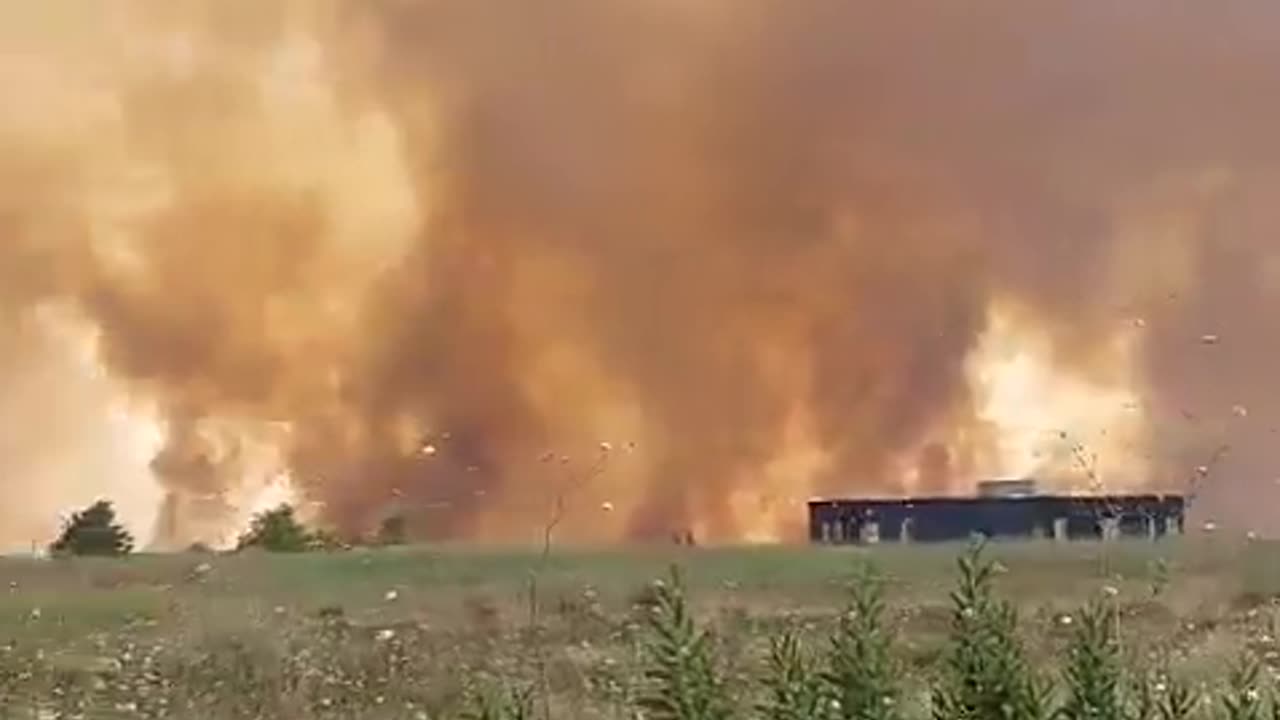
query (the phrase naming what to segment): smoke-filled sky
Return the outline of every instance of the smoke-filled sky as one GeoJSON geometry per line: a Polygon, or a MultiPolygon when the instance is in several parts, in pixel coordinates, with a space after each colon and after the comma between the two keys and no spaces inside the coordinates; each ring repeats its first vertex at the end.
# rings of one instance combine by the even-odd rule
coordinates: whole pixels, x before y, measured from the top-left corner
{"type": "Polygon", "coordinates": [[[436,0],[0,1],[0,539],[11,546],[44,540],[62,511],[104,495],[115,499],[138,532],[164,545],[220,538],[269,492],[303,500],[317,518],[348,532],[368,531],[393,507],[412,510],[416,532],[432,537],[491,540],[538,539],[560,495],[568,496],[562,534],[581,540],[654,539],[689,526],[712,541],[794,536],[811,494],[967,492],[981,476],[1026,472],[1065,477],[1095,455],[1109,486],[1179,488],[1228,443],[1206,482],[1204,506],[1224,523],[1269,528],[1263,497],[1280,496],[1272,370],[1280,361],[1280,144],[1280,6],[1261,0],[1096,2],[656,0],[436,0]]]}

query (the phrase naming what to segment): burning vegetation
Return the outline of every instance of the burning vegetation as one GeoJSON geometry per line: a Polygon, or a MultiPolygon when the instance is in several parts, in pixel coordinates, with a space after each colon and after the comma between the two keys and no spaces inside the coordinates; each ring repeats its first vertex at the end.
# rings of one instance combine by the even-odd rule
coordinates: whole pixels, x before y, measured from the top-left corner
{"type": "Polygon", "coordinates": [[[1178,487],[1226,443],[1231,447],[1205,500],[1216,512],[1259,525],[1259,493],[1272,493],[1279,394],[1266,392],[1280,353],[1280,327],[1268,315],[1280,297],[1277,94],[1279,8],[1262,3],[1147,0],[1107,5],[984,0],[958,13],[935,2],[765,3],[756,0],[348,3],[333,0],[75,3],[56,0],[0,5],[0,479],[0,540],[23,546],[54,531],[58,511],[109,495],[136,530],[169,548],[232,538],[254,511],[292,497],[317,519],[350,533],[375,529],[392,505],[415,508],[426,536],[486,540],[537,539],[552,514],[563,537],[580,540],[664,539],[685,527],[706,540],[786,539],[802,529],[809,494],[968,492],[980,476],[1035,473],[1059,483],[1178,487]]]}

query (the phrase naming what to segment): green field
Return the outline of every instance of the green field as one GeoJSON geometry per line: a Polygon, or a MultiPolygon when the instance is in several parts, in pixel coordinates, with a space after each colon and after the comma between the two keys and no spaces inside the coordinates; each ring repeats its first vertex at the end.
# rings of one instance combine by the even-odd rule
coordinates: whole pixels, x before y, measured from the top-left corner
{"type": "MultiPolygon", "coordinates": [[[[370,718],[450,717],[464,710],[474,687],[531,685],[539,690],[538,714],[562,718],[634,718],[634,697],[643,692],[644,640],[652,581],[679,565],[700,623],[714,632],[716,664],[748,705],[772,635],[792,625],[821,649],[847,599],[847,580],[860,561],[871,560],[887,578],[887,621],[905,695],[927,715],[924,697],[948,640],[950,597],[960,546],[882,546],[874,548],[671,548],[538,552],[443,548],[410,548],[293,555],[262,554],[138,556],[123,560],[0,560],[1,616],[0,704],[11,717],[370,718]]],[[[1225,668],[1246,650],[1271,663],[1280,613],[1280,554],[1269,544],[1188,540],[1159,543],[995,544],[987,552],[1002,565],[996,589],[1019,610],[1021,635],[1036,666],[1053,675],[1072,627],[1062,619],[1108,587],[1114,588],[1123,653],[1132,663],[1165,662],[1207,688],[1225,678],[1225,668]]]]}

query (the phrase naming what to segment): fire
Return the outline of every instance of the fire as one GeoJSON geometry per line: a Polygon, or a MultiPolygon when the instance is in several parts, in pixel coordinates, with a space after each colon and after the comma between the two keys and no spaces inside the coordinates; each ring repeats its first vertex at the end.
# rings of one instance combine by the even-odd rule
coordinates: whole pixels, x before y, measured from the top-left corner
{"type": "Polygon", "coordinates": [[[1267,89],[1280,61],[1266,32],[1274,11],[1260,5],[1247,21],[1184,1],[1135,24],[1099,4],[1046,14],[1033,3],[996,3],[960,17],[927,4],[708,2],[686,13],[641,0],[548,3],[230,3],[0,3],[0,236],[0,492],[0,541],[24,547],[47,538],[60,513],[107,495],[143,541],[226,543],[253,511],[292,498],[343,533],[368,532],[393,502],[431,507],[426,536],[470,540],[538,539],[554,502],[597,457],[600,439],[640,446],[576,492],[556,538],[589,541],[657,540],[689,528],[710,542],[795,538],[809,494],[967,493],[979,477],[1030,474],[1071,489],[1128,488],[1205,463],[1205,422],[1226,414],[1235,476],[1272,477],[1280,404],[1267,394],[1280,337],[1266,312],[1280,292],[1272,128],[1280,114],[1267,89]],[[1209,28],[1234,43],[1172,43],[1209,28]],[[1113,318],[1118,304],[1145,320],[1113,318]]]}
{"type": "Polygon", "coordinates": [[[25,383],[0,389],[0,450],[6,474],[21,481],[22,494],[13,496],[0,507],[0,552],[20,552],[43,546],[56,531],[58,520],[98,499],[109,499],[114,503],[122,521],[142,543],[147,540],[163,495],[151,474],[149,464],[164,442],[164,428],[151,407],[126,393],[122,385],[105,373],[97,357],[96,333],[60,307],[44,306],[24,319],[25,352],[0,360],[10,372],[18,372],[25,383]]]}
{"type": "Polygon", "coordinates": [[[1103,352],[1105,369],[1094,378],[1064,370],[1054,363],[1051,339],[1035,326],[1019,322],[1016,313],[997,305],[991,309],[988,329],[969,358],[969,376],[979,419],[994,428],[995,447],[979,473],[988,477],[1032,477],[1063,490],[1084,491],[1112,491],[1140,485],[1148,479],[1147,422],[1136,381],[1135,335],[1127,330],[1118,332],[1103,352]]]}

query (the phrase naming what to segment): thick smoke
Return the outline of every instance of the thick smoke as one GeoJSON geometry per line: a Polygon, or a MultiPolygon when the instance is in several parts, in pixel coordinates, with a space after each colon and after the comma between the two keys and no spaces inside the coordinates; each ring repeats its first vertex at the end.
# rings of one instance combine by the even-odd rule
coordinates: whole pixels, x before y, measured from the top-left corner
{"type": "Polygon", "coordinates": [[[785,3],[750,0],[477,1],[0,3],[0,450],[6,539],[33,537],[49,504],[130,487],[135,509],[161,504],[139,479],[154,474],[166,494],[158,539],[176,543],[213,534],[273,472],[285,473],[318,514],[347,532],[367,531],[392,507],[412,508],[416,531],[433,537],[535,538],[561,495],[573,495],[562,531],[580,539],[654,538],[688,526],[715,540],[794,530],[810,493],[966,491],[977,473],[990,472],[997,431],[984,421],[971,366],[996,313],[1044,342],[1059,370],[1101,385],[1124,384],[1142,397],[1144,476],[1123,481],[1177,488],[1228,443],[1205,494],[1208,507],[1257,526],[1258,493],[1271,491],[1279,397],[1266,389],[1280,355],[1280,325],[1267,317],[1280,295],[1280,147],[1270,136],[1280,122],[1278,8],[1251,0],[1100,3],[983,2],[785,3]],[[163,429],[146,439],[114,429],[120,413],[154,417],[163,429]],[[51,495],[30,508],[8,502],[35,481],[51,495]],[[604,472],[577,483],[604,441],[613,443],[604,472]],[[1130,369],[1115,348],[1123,339],[1137,346],[1130,369]]]}

